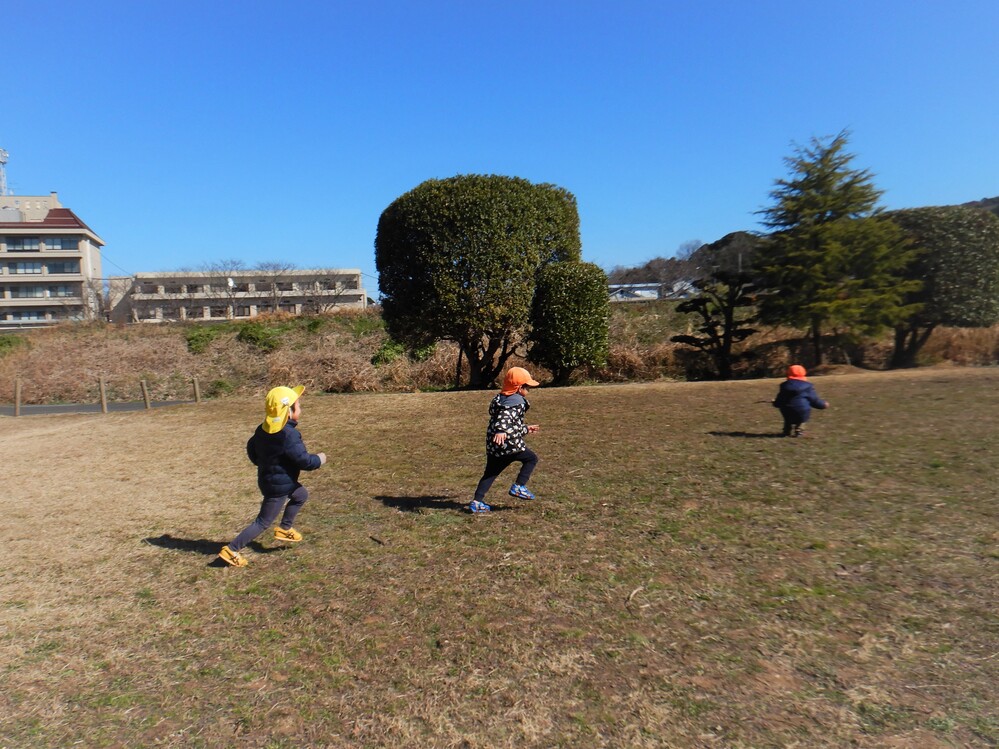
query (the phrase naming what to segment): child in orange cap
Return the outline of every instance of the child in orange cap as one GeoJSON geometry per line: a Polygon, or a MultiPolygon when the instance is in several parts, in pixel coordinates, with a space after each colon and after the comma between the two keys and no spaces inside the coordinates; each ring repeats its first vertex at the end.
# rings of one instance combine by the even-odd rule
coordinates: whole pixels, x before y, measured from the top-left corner
{"type": "Polygon", "coordinates": [[[292,388],[282,386],[271,389],[266,396],[266,416],[246,445],[248,457],[258,470],[258,485],[263,497],[258,517],[221,550],[219,557],[231,566],[244,567],[249,563],[241,553],[241,549],[266,530],[276,520],[283,507],[284,511],[280,524],[275,530],[275,539],[296,542],[302,540],[302,535],[293,528],[293,522],[308,497],[308,491],[297,481],[301,470],[316,470],[327,462],[325,453],[309,454],[296,427],[301,417],[301,397],[305,387],[299,386],[292,388]]]}
{"type": "Polygon", "coordinates": [[[779,408],[784,420],[782,437],[804,437],[804,424],[809,420],[811,408],[826,409],[830,404],[819,397],[813,385],[807,381],[805,367],[796,364],[789,367],[787,371],[787,379],[781,384],[778,394],[771,404],[775,407],[779,408]]]}
{"type": "Polygon", "coordinates": [[[489,409],[490,419],[486,436],[487,461],[483,475],[479,481],[469,508],[472,513],[482,513],[491,511],[491,507],[484,502],[485,495],[501,472],[514,462],[521,462],[521,467],[517,477],[509,492],[511,496],[528,500],[536,498],[526,485],[538,461],[538,456],[525,445],[524,437],[539,430],[539,425],[525,425],[524,417],[530,405],[526,398],[529,388],[539,386],[527,370],[519,367],[513,367],[506,374],[501,392],[493,398],[489,409]]]}

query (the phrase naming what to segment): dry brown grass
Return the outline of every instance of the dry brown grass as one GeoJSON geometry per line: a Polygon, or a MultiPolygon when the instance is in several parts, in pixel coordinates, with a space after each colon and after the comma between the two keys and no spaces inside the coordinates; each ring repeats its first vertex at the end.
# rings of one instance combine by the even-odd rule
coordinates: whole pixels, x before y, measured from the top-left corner
{"type": "MultiPolygon", "coordinates": [[[[196,376],[204,396],[248,395],[280,382],[303,382],[313,389],[338,393],[404,392],[452,389],[458,356],[455,345],[442,342],[428,360],[419,361],[403,356],[377,366],[372,361],[387,339],[377,308],[309,319],[276,316],[262,318],[253,324],[276,331],[278,346],[272,350],[240,338],[241,323],[218,324],[216,337],[203,350],[192,354],[184,337],[192,330],[206,330],[196,325],[138,325],[123,327],[96,325],[68,325],[25,333],[26,344],[0,350],[0,403],[12,403],[16,377],[23,381],[22,403],[97,403],[100,377],[105,379],[111,401],[141,401],[140,380],[146,380],[153,401],[191,399],[196,376]]],[[[704,355],[669,341],[671,335],[690,330],[691,320],[676,313],[672,301],[637,305],[614,305],[610,328],[610,356],[605,366],[584,368],[575,373],[576,382],[631,382],[712,378],[714,367],[704,355]]],[[[778,328],[762,330],[742,344],[746,356],[733,366],[736,378],[771,377],[793,362],[810,362],[812,346],[799,330],[778,328]]],[[[999,362],[999,325],[989,329],[941,329],[934,332],[921,357],[921,364],[993,365],[999,362]]],[[[827,345],[828,364],[883,369],[892,349],[889,338],[856,345],[827,345]]],[[[514,356],[509,365],[527,365],[544,381],[550,374],[514,356]]]]}
{"type": "Polygon", "coordinates": [[[263,535],[245,571],[214,567],[214,553],[254,514],[259,498],[242,445],[260,415],[259,396],[131,414],[5,418],[0,439],[6,473],[0,576],[0,653],[5,663],[0,701],[0,746],[347,747],[989,747],[999,742],[999,616],[999,534],[994,483],[999,467],[999,369],[936,369],[816,378],[816,386],[834,408],[815,417],[814,440],[771,439],[779,420],[767,404],[777,381],[624,385],[539,390],[531,400],[542,430],[532,441],[542,458],[533,486],[541,499],[527,504],[504,497],[497,482],[492,516],[474,518],[462,511],[481,468],[486,393],[307,396],[302,431],[311,449],[329,452],[332,464],[305,479],[313,495],[299,522],[306,542],[287,549],[263,535]]]}

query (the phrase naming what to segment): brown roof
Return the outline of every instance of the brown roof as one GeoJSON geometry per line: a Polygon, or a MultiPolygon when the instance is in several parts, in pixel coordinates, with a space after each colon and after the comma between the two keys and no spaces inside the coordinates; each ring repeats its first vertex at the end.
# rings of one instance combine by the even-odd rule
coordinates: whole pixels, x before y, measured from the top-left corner
{"type": "Polygon", "coordinates": [[[50,229],[54,228],[65,229],[82,229],[96,236],[92,230],[68,208],[54,208],[49,210],[42,221],[18,222],[0,222],[0,229],[50,229]]]}

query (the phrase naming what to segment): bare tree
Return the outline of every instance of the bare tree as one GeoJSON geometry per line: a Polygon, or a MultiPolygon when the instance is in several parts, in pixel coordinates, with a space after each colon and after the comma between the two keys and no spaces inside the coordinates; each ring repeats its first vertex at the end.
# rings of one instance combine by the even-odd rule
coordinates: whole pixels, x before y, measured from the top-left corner
{"type": "Polygon", "coordinates": [[[357,279],[353,274],[344,274],[336,269],[316,269],[309,272],[309,278],[300,282],[303,292],[306,297],[305,307],[310,313],[323,314],[331,312],[340,304],[346,293],[358,290],[357,279]]]}
{"type": "Polygon", "coordinates": [[[104,279],[92,278],[84,282],[82,291],[84,298],[84,314],[87,319],[93,319],[103,321],[110,321],[110,313],[111,309],[109,287],[104,279]]]}
{"type": "Polygon", "coordinates": [[[237,281],[235,277],[245,273],[247,269],[246,265],[243,261],[236,259],[227,259],[206,264],[202,266],[202,270],[207,276],[204,292],[207,297],[224,301],[226,318],[231,319],[235,316],[236,301],[240,292],[249,291],[246,283],[237,281]]]}
{"type": "Polygon", "coordinates": [[[280,261],[265,261],[257,264],[254,269],[264,272],[268,277],[257,282],[256,287],[257,291],[268,291],[271,299],[271,311],[277,313],[280,309],[280,303],[285,284],[290,283],[281,279],[296,270],[295,263],[280,261]]]}

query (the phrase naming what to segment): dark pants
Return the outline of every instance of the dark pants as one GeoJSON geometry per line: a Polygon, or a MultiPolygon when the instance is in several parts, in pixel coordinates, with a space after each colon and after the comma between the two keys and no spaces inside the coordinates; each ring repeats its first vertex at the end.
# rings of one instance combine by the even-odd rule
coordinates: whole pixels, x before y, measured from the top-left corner
{"type": "Polygon", "coordinates": [[[266,530],[275,520],[284,506],[284,512],[280,524],[280,528],[287,529],[292,527],[296,516],[308,498],[308,492],[304,486],[299,485],[290,495],[263,499],[257,518],[248,526],[229,544],[229,548],[234,551],[240,550],[266,530]]]}
{"type": "Polygon", "coordinates": [[[519,485],[526,485],[530,478],[538,462],[538,457],[531,449],[526,449],[520,452],[502,456],[487,455],[487,462],[483,475],[478,483],[474,496],[475,500],[482,501],[494,482],[501,472],[514,462],[518,462],[522,464],[515,483],[519,485]]]}
{"type": "Polygon", "coordinates": [[[810,410],[806,411],[801,411],[789,408],[781,408],[780,411],[784,419],[783,430],[783,436],[795,436],[803,430],[803,426],[808,420],[810,416],[810,410]]]}

